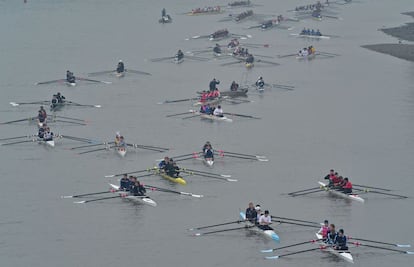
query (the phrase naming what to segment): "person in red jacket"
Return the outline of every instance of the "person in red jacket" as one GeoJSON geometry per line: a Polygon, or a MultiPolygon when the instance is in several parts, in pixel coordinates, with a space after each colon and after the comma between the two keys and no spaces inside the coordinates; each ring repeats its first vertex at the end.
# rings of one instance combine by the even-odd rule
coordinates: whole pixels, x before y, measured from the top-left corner
{"type": "Polygon", "coordinates": [[[342,191],[347,194],[351,194],[352,192],[352,184],[347,177],[345,178],[344,179],[344,185],[342,187],[342,191]]]}

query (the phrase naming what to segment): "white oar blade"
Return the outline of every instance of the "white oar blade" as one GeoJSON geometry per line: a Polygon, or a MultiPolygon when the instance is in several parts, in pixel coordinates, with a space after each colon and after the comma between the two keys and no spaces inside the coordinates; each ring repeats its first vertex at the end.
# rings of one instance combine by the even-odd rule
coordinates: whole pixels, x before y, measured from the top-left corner
{"type": "Polygon", "coordinates": [[[108,178],[112,178],[116,176],[114,175],[106,175],[103,177],[108,178]]]}
{"type": "Polygon", "coordinates": [[[61,196],[62,199],[73,198],[73,196],[61,196]]]}
{"type": "Polygon", "coordinates": [[[15,106],[13,107],[18,106],[19,106],[19,104],[14,102],[10,102],[10,105],[15,106]]]}
{"type": "Polygon", "coordinates": [[[225,178],[229,178],[232,176],[230,175],[224,174],[220,174],[220,176],[225,178]]]}
{"type": "Polygon", "coordinates": [[[277,259],[280,257],[276,255],[277,256],[268,256],[264,258],[266,259],[277,259]]]}
{"type": "Polygon", "coordinates": [[[201,236],[203,234],[201,233],[197,233],[193,234],[193,236],[201,236]]]}
{"type": "Polygon", "coordinates": [[[94,107],[99,108],[103,107],[100,105],[94,105],[94,107]]]}
{"type": "Polygon", "coordinates": [[[408,251],[406,251],[406,255],[407,254],[413,255],[414,253],[414,252],[408,251]]]}
{"type": "Polygon", "coordinates": [[[270,160],[267,159],[259,158],[256,160],[263,162],[267,162],[270,160]]]}
{"type": "Polygon", "coordinates": [[[239,180],[235,179],[226,179],[227,181],[232,182],[237,182],[239,180]]]}
{"type": "Polygon", "coordinates": [[[198,198],[202,198],[204,196],[202,195],[191,194],[191,196],[198,198]]]}
{"type": "Polygon", "coordinates": [[[409,244],[396,244],[397,247],[404,248],[411,247],[411,245],[409,244]]]}
{"type": "Polygon", "coordinates": [[[87,202],[85,201],[77,201],[73,203],[77,204],[83,204],[87,202]]]}
{"type": "Polygon", "coordinates": [[[266,156],[256,155],[254,156],[257,158],[266,159],[266,156]]]}
{"type": "Polygon", "coordinates": [[[269,253],[273,252],[273,249],[270,249],[266,250],[261,250],[262,253],[269,253]]]}

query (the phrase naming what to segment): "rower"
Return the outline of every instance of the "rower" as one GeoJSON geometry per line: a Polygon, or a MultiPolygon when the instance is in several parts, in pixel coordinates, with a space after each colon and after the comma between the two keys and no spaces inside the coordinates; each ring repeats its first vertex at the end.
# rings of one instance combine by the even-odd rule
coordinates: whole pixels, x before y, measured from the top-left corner
{"type": "Polygon", "coordinates": [[[52,109],[56,107],[58,103],[58,100],[57,95],[53,95],[51,103],[51,106],[50,106],[52,109]]]}
{"type": "Polygon", "coordinates": [[[222,117],[224,116],[223,111],[220,104],[219,106],[218,104],[217,108],[214,109],[213,114],[213,115],[218,117],[222,117]]]}
{"type": "Polygon", "coordinates": [[[128,145],[125,143],[124,137],[122,136],[119,137],[119,143],[118,141],[117,147],[121,147],[124,148],[128,145]]]}
{"type": "Polygon", "coordinates": [[[43,106],[40,106],[39,113],[41,113],[44,118],[46,119],[47,118],[47,114],[46,111],[43,106]]]}
{"type": "Polygon", "coordinates": [[[258,227],[263,230],[272,230],[274,229],[269,226],[271,223],[271,217],[268,210],[265,210],[264,215],[261,215],[259,219],[259,223],[258,227]]]}
{"type": "Polygon", "coordinates": [[[119,190],[122,191],[129,191],[130,187],[130,181],[126,173],[125,173],[121,179],[120,180],[120,185],[119,190]]]}
{"type": "Polygon", "coordinates": [[[209,83],[209,87],[210,91],[218,90],[217,87],[218,84],[220,84],[220,81],[218,80],[215,79],[217,78],[213,78],[213,80],[209,83]]]}
{"type": "Polygon", "coordinates": [[[47,118],[44,113],[40,110],[39,110],[37,118],[38,122],[43,124],[44,123],[46,122],[46,118],[47,118]]]}
{"type": "Polygon", "coordinates": [[[311,31],[311,35],[315,35],[315,32],[313,28],[311,31]]]}
{"type": "Polygon", "coordinates": [[[256,221],[256,225],[258,225],[260,217],[264,214],[263,213],[261,210],[261,207],[258,203],[255,207],[255,208],[257,215],[256,221]]]}
{"type": "Polygon", "coordinates": [[[304,27],[301,33],[301,34],[305,35],[307,32],[305,27],[304,27]]]}
{"type": "Polygon", "coordinates": [[[49,127],[46,127],[46,129],[43,136],[43,140],[46,141],[51,141],[53,140],[53,136],[54,136],[53,132],[51,132],[49,127]]]}
{"type": "Polygon", "coordinates": [[[342,191],[346,194],[351,194],[352,192],[352,184],[347,177],[345,178],[344,179],[344,185],[342,187],[342,191]]]}
{"type": "Polygon", "coordinates": [[[328,220],[324,220],[324,224],[323,224],[318,232],[318,234],[321,234],[324,241],[325,240],[327,239],[327,235],[329,230],[329,224],[328,220]]]}
{"type": "Polygon", "coordinates": [[[167,165],[165,169],[167,175],[171,176],[172,177],[178,177],[180,172],[178,171],[180,170],[176,163],[177,162],[174,162],[171,158],[170,160],[170,164],[167,165]]]}
{"type": "Polygon", "coordinates": [[[247,209],[246,210],[245,214],[246,218],[246,220],[250,221],[251,223],[256,224],[257,222],[257,211],[256,211],[253,203],[251,202],[250,202],[247,209]]]}
{"type": "Polygon", "coordinates": [[[180,50],[178,50],[178,51],[175,57],[176,57],[177,60],[180,60],[184,58],[184,53],[180,50]]]}
{"type": "Polygon", "coordinates": [[[119,60],[116,70],[117,73],[123,73],[125,70],[124,64],[122,60],[119,60]]]}
{"type": "Polygon", "coordinates": [[[63,103],[64,102],[66,98],[62,95],[61,94],[59,91],[56,96],[58,103],[63,103]]]}
{"type": "Polygon", "coordinates": [[[325,243],[333,245],[336,241],[337,237],[337,232],[336,234],[335,226],[334,224],[330,224],[329,227],[329,229],[327,233],[327,237],[325,241],[325,243]]]}
{"type": "Polygon", "coordinates": [[[209,148],[212,149],[212,148],[211,144],[208,140],[204,145],[202,149],[203,154],[205,154],[207,149],[209,148]]]}
{"type": "Polygon", "coordinates": [[[166,156],[158,165],[159,169],[160,169],[164,170],[167,165],[168,165],[169,161],[169,157],[166,156]]]}
{"type": "Polygon", "coordinates": [[[43,139],[45,131],[47,126],[45,122],[39,129],[38,132],[38,138],[39,138],[43,139]]]}
{"type": "Polygon", "coordinates": [[[329,174],[324,177],[325,180],[331,180],[332,176],[334,176],[335,172],[334,169],[331,169],[329,173],[329,174]]]}
{"type": "Polygon", "coordinates": [[[75,83],[76,79],[72,71],[71,73],[69,70],[67,70],[66,75],[66,81],[69,83],[75,83]]]}
{"type": "Polygon", "coordinates": [[[239,84],[234,81],[233,81],[230,87],[230,91],[237,91],[239,87],[239,84]]]}
{"type": "Polygon", "coordinates": [[[210,144],[204,151],[204,157],[205,159],[209,159],[214,160],[214,153],[212,148],[210,144]]]}
{"type": "Polygon", "coordinates": [[[267,29],[273,26],[273,22],[272,20],[268,20],[264,22],[260,25],[262,29],[267,29]]]}
{"type": "Polygon", "coordinates": [[[131,189],[130,193],[135,196],[145,196],[146,192],[146,190],[144,186],[138,181],[135,178],[135,181],[131,188],[131,189]]]}
{"type": "MultiPolygon", "coordinates": [[[[247,55],[245,62],[251,64],[254,62],[254,56],[251,54],[246,53],[247,55]]],[[[247,50],[246,51],[247,53],[247,50]]]]}
{"type": "Polygon", "coordinates": [[[116,132],[115,141],[114,142],[117,147],[120,141],[120,136],[121,138],[120,132],[116,132]]]}
{"type": "Polygon", "coordinates": [[[344,234],[344,230],[342,229],[340,229],[337,236],[336,241],[334,244],[333,248],[336,250],[348,250],[347,243],[347,238],[344,234]]]}
{"type": "Polygon", "coordinates": [[[221,54],[221,52],[222,52],[219,44],[216,44],[214,48],[213,47],[213,52],[216,54],[221,54]]]}
{"type": "Polygon", "coordinates": [[[255,84],[257,88],[261,89],[264,88],[265,83],[261,75],[256,82],[255,84]]]}
{"type": "Polygon", "coordinates": [[[319,29],[318,28],[315,34],[317,36],[322,36],[322,35],[319,29]]]}

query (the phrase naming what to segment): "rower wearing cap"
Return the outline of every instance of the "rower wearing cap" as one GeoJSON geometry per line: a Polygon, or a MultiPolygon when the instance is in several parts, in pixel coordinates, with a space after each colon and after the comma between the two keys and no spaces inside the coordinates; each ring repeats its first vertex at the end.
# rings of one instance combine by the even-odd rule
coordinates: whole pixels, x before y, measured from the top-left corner
{"type": "Polygon", "coordinates": [[[328,220],[324,220],[324,224],[323,224],[318,232],[318,234],[321,234],[324,241],[325,240],[327,239],[327,235],[329,230],[329,224],[328,220]]]}
{"type": "Polygon", "coordinates": [[[258,227],[263,230],[272,230],[274,229],[269,226],[270,225],[272,221],[271,222],[271,217],[268,210],[265,210],[264,215],[261,215],[259,219],[259,223],[258,227]]]}
{"type": "Polygon", "coordinates": [[[218,105],[217,108],[214,109],[213,114],[215,116],[220,117],[224,117],[224,113],[222,107],[221,109],[221,105],[218,105]]]}
{"type": "Polygon", "coordinates": [[[245,214],[246,218],[246,220],[250,221],[251,223],[256,224],[257,222],[257,212],[255,208],[253,203],[251,202],[250,202],[247,209],[246,210],[245,214]]]}
{"type": "Polygon", "coordinates": [[[63,103],[64,102],[66,98],[59,92],[56,94],[56,96],[58,103],[63,103]]]}
{"type": "Polygon", "coordinates": [[[129,191],[130,187],[130,181],[126,173],[125,173],[121,179],[120,182],[120,186],[119,190],[122,191],[129,191]]]}
{"type": "Polygon", "coordinates": [[[184,53],[180,50],[182,49],[178,50],[178,51],[175,57],[176,57],[176,60],[180,60],[184,58],[184,53]]]}
{"type": "Polygon", "coordinates": [[[348,250],[347,243],[347,238],[344,234],[344,230],[342,229],[341,228],[338,232],[336,240],[333,246],[334,249],[337,250],[348,250]]]}
{"type": "Polygon", "coordinates": [[[145,196],[146,192],[146,190],[144,186],[138,181],[135,179],[134,183],[131,188],[131,194],[135,196],[145,196]]]}
{"type": "Polygon", "coordinates": [[[125,70],[124,64],[122,60],[119,60],[116,71],[118,73],[123,73],[125,70]]]}
{"type": "Polygon", "coordinates": [[[119,141],[117,145],[119,147],[123,147],[124,149],[127,145],[125,141],[123,136],[120,136],[119,139],[119,141]]]}
{"type": "Polygon", "coordinates": [[[260,218],[263,214],[262,210],[261,212],[261,207],[258,203],[255,207],[255,209],[257,213],[257,214],[256,224],[258,224],[260,218]]]}
{"type": "Polygon", "coordinates": [[[212,145],[211,144],[208,140],[204,145],[202,149],[202,153],[203,151],[204,155],[207,149],[208,148],[212,149],[212,145]]]}
{"type": "Polygon", "coordinates": [[[116,146],[118,146],[118,143],[119,145],[121,135],[119,131],[117,133],[116,131],[115,141],[114,141],[116,146]]]}

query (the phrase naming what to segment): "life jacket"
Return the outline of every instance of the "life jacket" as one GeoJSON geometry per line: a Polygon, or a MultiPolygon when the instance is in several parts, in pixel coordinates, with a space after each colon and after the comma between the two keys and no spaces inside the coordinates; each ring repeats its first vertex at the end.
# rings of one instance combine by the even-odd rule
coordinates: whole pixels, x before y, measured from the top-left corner
{"type": "Polygon", "coordinates": [[[321,230],[323,231],[321,231],[323,238],[327,238],[328,230],[329,232],[329,227],[324,225],[324,226],[321,227],[321,230]]]}
{"type": "Polygon", "coordinates": [[[345,189],[352,189],[352,184],[349,180],[343,187],[345,189]]]}

